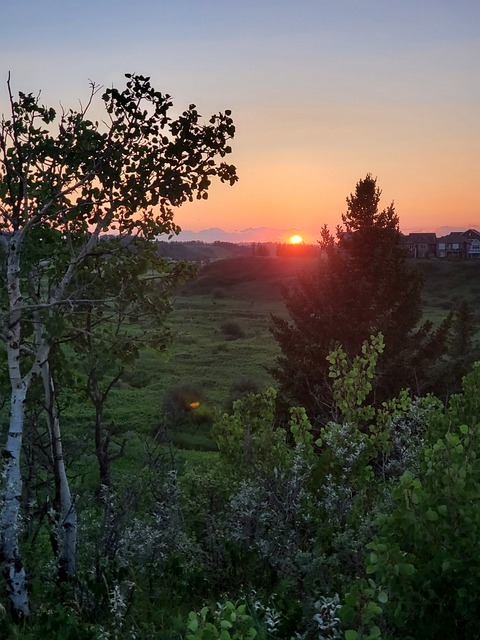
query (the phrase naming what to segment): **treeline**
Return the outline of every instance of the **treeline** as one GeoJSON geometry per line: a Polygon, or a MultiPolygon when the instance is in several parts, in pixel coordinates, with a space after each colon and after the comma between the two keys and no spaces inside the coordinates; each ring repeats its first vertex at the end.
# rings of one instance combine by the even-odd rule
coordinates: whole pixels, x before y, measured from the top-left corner
{"type": "Polygon", "coordinates": [[[219,241],[209,243],[194,241],[183,242],[179,241],[157,241],[157,245],[159,256],[178,261],[182,260],[204,264],[212,261],[240,257],[314,257],[320,254],[319,245],[309,244],[272,243],[274,242],[241,244],[219,241]]]}
{"type": "Polygon", "coordinates": [[[159,256],[179,261],[185,261],[199,263],[206,263],[215,260],[237,257],[248,257],[252,255],[252,247],[248,245],[217,241],[213,243],[206,243],[198,241],[190,241],[186,242],[176,241],[172,242],[164,241],[157,241],[157,247],[159,256]]]}
{"type": "Polygon", "coordinates": [[[284,257],[303,258],[316,257],[321,253],[318,244],[307,244],[302,242],[297,244],[287,243],[286,242],[280,243],[268,242],[270,243],[252,243],[252,255],[259,257],[284,257]]]}

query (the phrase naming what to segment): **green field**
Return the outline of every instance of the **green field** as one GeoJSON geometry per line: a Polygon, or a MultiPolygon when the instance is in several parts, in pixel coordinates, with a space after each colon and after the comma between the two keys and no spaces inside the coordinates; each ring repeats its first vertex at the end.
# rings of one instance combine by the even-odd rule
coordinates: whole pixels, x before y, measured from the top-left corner
{"type": "MultiPolygon", "coordinates": [[[[212,414],[224,410],[235,394],[233,387],[247,383],[261,390],[273,382],[268,370],[280,352],[270,332],[270,314],[286,314],[280,287],[293,285],[299,270],[311,268],[313,261],[309,258],[266,258],[244,257],[215,261],[201,269],[197,278],[177,290],[173,312],[168,319],[173,331],[173,340],[165,352],[143,351],[134,369],[126,373],[111,394],[105,415],[106,424],[117,424],[119,433],[127,435],[127,447],[138,448],[137,438],[167,430],[168,437],[179,447],[206,449],[212,448],[209,432],[212,414]],[[197,394],[201,407],[197,411],[196,419],[172,425],[165,407],[165,400],[171,391],[180,388],[187,388],[190,394],[197,394]],[[241,337],[229,335],[224,329],[226,323],[234,324],[241,337]]],[[[463,299],[468,300],[475,312],[475,302],[480,299],[480,262],[444,262],[436,260],[411,263],[422,271],[425,280],[423,298],[425,318],[438,322],[463,299]]],[[[73,402],[66,413],[67,423],[87,440],[92,432],[92,411],[85,402],[73,402]]]]}
{"type": "Polygon", "coordinates": [[[419,261],[417,265],[424,277],[424,286],[422,298],[425,310],[429,312],[454,310],[463,299],[468,301],[476,316],[477,322],[480,322],[480,316],[477,309],[480,298],[480,261],[453,261],[431,260],[429,261],[419,261]]]}
{"type": "MultiPolygon", "coordinates": [[[[152,434],[170,422],[163,403],[170,390],[186,388],[197,394],[203,408],[209,415],[224,409],[232,395],[232,387],[246,382],[259,389],[271,385],[272,379],[266,368],[271,366],[278,354],[277,345],[270,332],[270,313],[285,314],[279,286],[292,281],[296,266],[283,261],[241,258],[212,263],[201,272],[198,279],[184,286],[177,292],[173,312],[168,319],[174,333],[172,341],[164,354],[145,349],[133,370],[125,374],[117,388],[112,393],[105,418],[136,432],[152,434]],[[241,337],[230,334],[223,329],[227,324],[234,325],[241,337]]],[[[177,445],[208,447],[209,420],[197,420],[183,435],[183,427],[172,430],[169,435],[177,445]]]]}
{"type": "MultiPolygon", "coordinates": [[[[280,287],[294,285],[297,272],[313,267],[314,259],[265,258],[241,258],[215,262],[203,269],[196,280],[183,287],[176,299],[175,310],[170,319],[178,337],[168,353],[168,360],[161,364],[162,385],[164,389],[170,384],[199,384],[205,387],[211,401],[221,405],[227,396],[230,386],[241,376],[252,378],[262,385],[270,383],[271,379],[266,370],[279,352],[277,345],[270,332],[270,314],[286,315],[280,287]],[[245,339],[227,340],[220,327],[226,321],[235,321],[245,331],[245,339]]],[[[462,299],[467,299],[475,312],[475,302],[480,299],[480,262],[457,262],[424,261],[411,264],[420,269],[424,277],[423,304],[425,317],[437,322],[457,306],[462,299]]],[[[480,323],[480,312],[477,319],[480,323]]]]}

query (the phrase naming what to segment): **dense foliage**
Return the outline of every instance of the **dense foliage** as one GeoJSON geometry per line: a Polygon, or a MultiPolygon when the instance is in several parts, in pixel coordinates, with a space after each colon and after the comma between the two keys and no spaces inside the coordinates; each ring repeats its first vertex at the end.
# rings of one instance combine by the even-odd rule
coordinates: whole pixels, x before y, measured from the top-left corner
{"type": "MultiPolygon", "coordinates": [[[[21,543],[31,567],[31,590],[37,604],[29,622],[14,628],[4,614],[0,628],[9,637],[108,638],[229,639],[316,640],[335,638],[434,638],[447,628],[450,637],[476,637],[477,552],[476,548],[479,438],[477,433],[479,366],[465,379],[462,393],[452,397],[447,407],[434,397],[412,398],[405,392],[376,408],[367,403],[384,345],[381,334],[364,343],[359,354],[352,359],[340,347],[329,355],[328,364],[337,417],[323,426],[317,438],[303,408],[291,408],[288,434],[276,426],[276,391],[271,389],[236,400],[231,413],[218,416],[213,431],[219,455],[206,454],[197,462],[174,464],[163,445],[144,442],[141,468],[99,491],[83,485],[83,495],[77,499],[81,531],[77,576],[60,587],[51,572],[47,540],[50,526],[41,513],[36,475],[25,483],[31,502],[21,543]]],[[[71,470],[83,468],[86,459],[73,460],[71,470]]]]}
{"type": "MultiPolygon", "coordinates": [[[[25,570],[19,543],[23,474],[21,454],[25,428],[25,407],[32,389],[41,379],[55,487],[53,547],[59,580],[70,578],[76,573],[77,513],[65,467],[54,361],[60,362],[58,345],[75,338],[77,358],[85,365],[87,395],[96,407],[96,451],[102,483],[109,485],[109,436],[102,423],[102,406],[112,384],[137,347],[135,335],[123,329],[134,313],[161,320],[174,278],[170,269],[153,257],[149,243],[159,235],[179,233],[173,221],[173,208],[195,198],[206,198],[213,177],[234,185],[237,179],[235,168],[222,160],[232,150],[228,144],[235,130],[229,111],[212,116],[207,124],[202,123],[194,104],[176,118],[171,117],[172,100],[154,89],[147,77],[127,73],[125,89],[107,88],[103,94],[103,120],[94,122],[87,115],[99,88],[92,84],[90,97],[85,107],[58,112],[41,104],[38,95],[20,93],[15,99],[8,81],[9,113],[0,120],[0,309],[10,392],[10,418],[4,450],[4,487],[0,509],[0,552],[12,611],[18,619],[29,615],[29,603],[25,570]],[[103,380],[106,344],[113,364],[110,383],[103,380]],[[163,283],[152,288],[148,282],[152,270],[155,276],[165,275],[163,283]],[[101,242],[101,234],[114,231],[118,237],[116,243],[101,242]],[[127,247],[121,240],[139,236],[144,242],[127,247]]],[[[161,336],[150,336],[142,344],[161,341],[161,336]]]]}

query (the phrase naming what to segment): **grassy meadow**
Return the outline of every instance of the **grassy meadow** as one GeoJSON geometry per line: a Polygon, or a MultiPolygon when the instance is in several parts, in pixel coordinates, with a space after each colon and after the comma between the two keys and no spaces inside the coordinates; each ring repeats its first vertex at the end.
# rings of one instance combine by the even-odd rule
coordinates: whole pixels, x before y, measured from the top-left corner
{"type": "MultiPolygon", "coordinates": [[[[299,270],[311,268],[314,258],[241,257],[214,261],[200,270],[197,278],[182,286],[176,293],[173,311],[168,320],[173,332],[173,339],[165,352],[143,351],[134,369],[124,374],[116,388],[111,392],[105,416],[105,425],[114,425],[118,432],[117,442],[125,441],[125,454],[122,458],[121,469],[132,465],[151,436],[158,434],[181,450],[214,450],[214,445],[209,435],[213,415],[227,408],[243,389],[262,389],[273,383],[268,368],[279,353],[277,345],[270,332],[270,314],[286,314],[280,287],[292,285],[299,270]],[[200,403],[189,416],[173,420],[167,404],[172,392],[184,393],[187,402],[200,403]]],[[[467,299],[475,311],[475,302],[480,299],[480,262],[452,262],[433,260],[411,263],[424,274],[423,304],[425,317],[437,323],[463,299],[467,299]]],[[[72,401],[65,411],[65,418],[79,447],[85,440],[85,450],[92,450],[87,444],[93,437],[92,411],[86,402],[72,401]]],[[[480,311],[476,317],[480,323],[480,311]]]]}
{"type": "MultiPolygon", "coordinates": [[[[278,354],[277,345],[269,330],[271,313],[280,314],[285,313],[280,287],[293,279],[297,266],[282,260],[254,258],[236,258],[213,262],[201,271],[197,279],[181,287],[176,293],[173,312],[167,320],[172,329],[172,340],[165,352],[157,352],[151,349],[143,351],[134,369],[124,375],[117,388],[113,390],[108,404],[106,418],[134,433],[153,435],[168,428],[168,436],[178,447],[210,449],[213,445],[208,434],[213,414],[226,408],[232,397],[232,387],[246,384],[261,390],[273,382],[267,370],[278,354]],[[200,401],[195,418],[172,427],[169,412],[164,403],[170,392],[177,389],[187,391],[190,401],[200,401]]],[[[88,428],[85,422],[87,408],[77,407],[82,423],[88,428]]]]}
{"type": "Polygon", "coordinates": [[[424,277],[424,285],[422,298],[425,314],[435,319],[438,315],[455,309],[463,299],[467,300],[476,316],[476,321],[480,324],[480,310],[477,303],[480,299],[480,261],[473,260],[467,261],[426,260],[411,263],[420,269],[424,277]]]}

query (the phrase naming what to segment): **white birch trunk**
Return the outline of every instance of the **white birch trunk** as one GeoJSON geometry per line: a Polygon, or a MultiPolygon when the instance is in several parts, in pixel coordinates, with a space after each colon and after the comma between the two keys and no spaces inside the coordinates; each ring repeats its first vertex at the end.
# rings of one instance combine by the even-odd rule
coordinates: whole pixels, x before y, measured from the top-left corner
{"type": "MultiPolygon", "coordinates": [[[[3,454],[5,459],[3,472],[4,488],[4,498],[0,508],[0,559],[3,564],[13,614],[19,618],[29,615],[28,595],[26,587],[25,572],[21,561],[18,541],[22,482],[20,460],[24,427],[24,404],[33,373],[39,374],[49,355],[49,344],[44,339],[36,345],[35,361],[28,371],[23,374],[20,365],[22,355],[21,332],[23,305],[20,270],[22,246],[28,231],[40,221],[39,215],[29,218],[27,223],[8,237],[2,236],[1,243],[5,251],[7,260],[6,270],[9,307],[5,319],[5,340],[11,389],[11,407],[10,422],[6,446],[3,454]]],[[[54,422],[52,432],[52,445],[60,446],[57,452],[62,519],[63,539],[62,561],[65,560],[65,572],[75,572],[76,514],[65,474],[58,421],[54,422]]],[[[96,244],[103,224],[99,222],[82,248],[72,258],[53,293],[49,297],[47,305],[56,306],[61,303],[66,289],[78,264],[85,258],[96,244]]],[[[24,207],[28,210],[28,194],[24,193],[24,207]]]]}
{"type": "Polygon", "coordinates": [[[76,566],[77,522],[77,515],[75,505],[70,491],[68,479],[65,468],[59,418],[55,398],[55,392],[48,359],[41,368],[44,390],[48,424],[51,441],[51,445],[54,469],[55,487],[56,493],[55,500],[58,520],[55,534],[57,538],[58,552],[58,568],[60,581],[75,574],[76,566]]]}
{"type": "Polygon", "coordinates": [[[26,384],[12,390],[10,423],[6,446],[4,451],[5,463],[4,469],[5,485],[0,524],[3,558],[11,606],[16,616],[28,616],[28,597],[26,587],[25,571],[20,558],[18,543],[19,516],[22,490],[22,481],[20,465],[20,457],[22,444],[24,403],[27,389],[26,384]]]}
{"type": "Polygon", "coordinates": [[[22,480],[20,462],[23,435],[24,413],[24,404],[31,376],[22,377],[20,366],[21,310],[22,299],[19,281],[19,255],[17,240],[14,233],[9,243],[7,274],[7,282],[9,302],[9,314],[7,318],[7,339],[6,344],[11,391],[10,422],[6,445],[3,455],[5,460],[4,471],[4,497],[0,517],[0,536],[5,572],[12,610],[15,616],[20,617],[28,615],[28,597],[26,586],[25,571],[21,561],[18,542],[19,519],[22,490],[22,480]]]}

